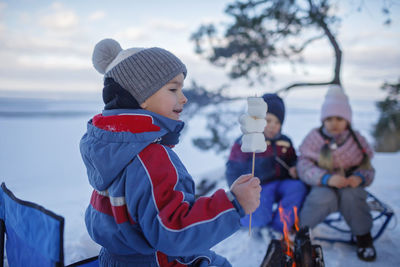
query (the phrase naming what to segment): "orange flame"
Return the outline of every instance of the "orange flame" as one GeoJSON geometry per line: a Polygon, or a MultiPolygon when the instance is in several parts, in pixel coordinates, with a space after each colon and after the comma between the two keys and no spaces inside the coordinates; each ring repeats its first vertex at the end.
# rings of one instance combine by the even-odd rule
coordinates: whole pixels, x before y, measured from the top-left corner
{"type": "MultiPolygon", "coordinates": [[[[279,209],[278,207],[280,219],[283,224],[283,234],[284,234],[282,242],[283,242],[285,253],[288,256],[293,259],[293,262],[292,267],[296,267],[296,264],[294,260],[294,253],[292,247],[291,240],[290,242],[289,235],[288,222],[290,221],[290,217],[291,213],[290,211],[286,214],[283,209],[281,205],[279,205],[279,209]]],[[[295,220],[294,223],[295,230],[298,231],[299,229],[299,221],[297,213],[297,208],[296,206],[293,208],[295,220]]]]}
{"type": "Polygon", "coordinates": [[[285,252],[288,256],[292,257],[293,255],[293,253],[290,245],[289,232],[287,223],[289,218],[287,213],[286,215],[282,208],[280,204],[279,209],[279,211],[280,219],[283,224],[283,231],[284,237],[283,239],[285,248],[285,252]]]}
{"type": "Polygon", "coordinates": [[[297,233],[299,230],[299,221],[298,214],[298,210],[296,206],[293,207],[295,219],[294,224],[294,226],[297,233]]]}

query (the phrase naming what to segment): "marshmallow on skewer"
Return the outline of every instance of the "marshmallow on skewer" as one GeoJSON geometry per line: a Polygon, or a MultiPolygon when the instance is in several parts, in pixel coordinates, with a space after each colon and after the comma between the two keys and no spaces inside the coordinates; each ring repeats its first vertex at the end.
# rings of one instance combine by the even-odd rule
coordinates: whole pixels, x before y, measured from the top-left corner
{"type": "Polygon", "coordinates": [[[241,125],[241,129],[243,133],[241,150],[246,153],[247,152],[261,153],[267,149],[265,139],[263,132],[266,125],[266,121],[265,119],[267,111],[267,105],[262,97],[250,97],[247,99],[248,105],[248,115],[243,115],[238,119],[241,125]]]}
{"type": "Polygon", "coordinates": [[[262,133],[250,133],[248,134],[244,134],[242,138],[242,143],[241,148],[242,152],[251,152],[260,153],[265,151],[267,147],[265,140],[264,134],[262,133]]]}
{"type": "Polygon", "coordinates": [[[267,104],[262,97],[249,97],[247,98],[248,106],[248,115],[257,118],[264,118],[266,117],[267,109],[267,104]]]}
{"type": "MultiPolygon", "coordinates": [[[[260,153],[265,151],[267,147],[264,136],[263,132],[266,125],[266,121],[265,119],[267,111],[267,105],[263,98],[255,97],[250,97],[247,99],[248,105],[248,115],[243,115],[238,119],[241,125],[241,129],[243,133],[241,149],[243,153],[249,152],[253,152],[252,167],[252,176],[254,176],[255,157],[255,153],[260,153]]],[[[249,223],[249,235],[251,235],[251,221],[252,215],[250,212],[249,223]]]]}
{"type": "Polygon", "coordinates": [[[245,134],[257,132],[259,133],[263,132],[266,125],[266,120],[263,118],[258,118],[252,117],[246,114],[244,114],[240,116],[239,121],[241,125],[241,131],[245,134]]]}

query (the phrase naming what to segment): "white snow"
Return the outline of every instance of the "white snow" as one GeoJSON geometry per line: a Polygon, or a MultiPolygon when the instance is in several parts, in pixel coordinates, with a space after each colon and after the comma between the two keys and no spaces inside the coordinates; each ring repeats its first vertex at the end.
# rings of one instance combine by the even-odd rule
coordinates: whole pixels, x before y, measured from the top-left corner
{"type": "MultiPolygon", "coordinates": [[[[99,247],[90,240],[86,230],[83,218],[85,209],[89,202],[91,189],[87,181],[86,173],[79,152],[79,140],[85,131],[87,119],[100,111],[103,104],[99,101],[90,101],[78,100],[74,101],[22,99],[4,99],[0,100],[0,180],[5,182],[8,188],[19,198],[40,204],[65,218],[65,263],[68,264],[97,254],[99,247]]],[[[333,244],[322,242],[326,266],[400,266],[400,229],[394,218],[385,232],[375,243],[378,255],[376,262],[368,264],[357,259],[354,247],[338,243],[333,244]]],[[[201,151],[193,147],[190,137],[202,135],[206,121],[204,112],[200,112],[188,122],[188,129],[175,149],[197,182],[204,177],[214,180],[220,179],[224,171],[224,166],[228,151],[219,154],[201,151]]],[[[375,182],[369,188],[378,198],[391,206],[397,215],[400,211],[400,153],[376,153],[373,164],[377,170],[375,182]]],[[[214,250],[228,258],[235,267],[259,266],[266,251],[269,241],[249,237],[246,229],[236,233],[216,246],[214,250]]],[[[288,97],[285,101],[288,108],[283,132],[291,137],[296,147],[301,143],[302,139],[312,127],[319,126],[319,107],[322,99],[297,99],[288,97]]],[[[370,133],[373,125],[377,120],[378,114],[372,101],[352,101],[355,128],[361,131],[372,142],[370,133]]],[[[234,108],[245,110],[245,101],[238,101],[231,104],[234,108]]],[[[240,132],[238,123],[237,129],[232,129],[231,136],[239,136],[240,132]]],[[[221,179],[219,185],[226,188],[225,182],[221,179]]],[[[318,227],[313,234],[318,234],[318,227]]]]}

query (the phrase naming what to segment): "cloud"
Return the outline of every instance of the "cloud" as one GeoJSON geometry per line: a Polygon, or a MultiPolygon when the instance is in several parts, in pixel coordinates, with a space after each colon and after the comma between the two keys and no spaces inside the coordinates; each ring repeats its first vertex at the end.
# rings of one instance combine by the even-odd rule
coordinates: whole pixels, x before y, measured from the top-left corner
{"type": "Polygon", "coordinates": [[[133,41],[138,42],[144,42],[155,39],[153,35],[160,36],[164,34],[172,34],[170,33],[176,34],[180,33],[187,29],[187,28],[182,22],[163,20],[156,19],[151,21],[141,26],[131,26],[123,29],[116,33],[114,37],[118,40],[125,40],[129,42],[133,41]]]}
{"type": "Polygon", "coordinates": [[[128,27],[116,33],[115,36],[116,40],[123,40],[134,41],[138,41],[149,38],[149,34],[148,36],[147,31],[144,30],[144,28],[132,27],[128,27]]]}
{"type": "MultiPolygon", "coordinates": [[[[13,19],[14,23],[9,23],[10,20],[3,22],[9,24],[3,24],[0,19],[0,49],[1,50],[0,57],[2,62],[5,54],[12,55],[16,63],[18,57],[25,56],[28,58],[34,56],[46,58],[49,54],[58,57],[81,57],[88,58],[91,51],[90,43],[90,38],[86,31],[85,25],[79,24],[79,20],[75,11],[68,9],[62,4],[55,3],[40,9],[28,12],[27,10],[17,11],[13,11],[13,19]]],[[[2,13],[2,6],[0,1],[0,18],[2,13]]],[[[51,65],[50,60],[46,64],[51,65]]]]}
{"type": "Polygon", "coordinates": [[[90,64],[90,60],[84,60],[77,58],[66,58],[46,57],[41,61],[39,57],[33,58],[25,55],[17,58],[9,57],[2,57],[8,61],[8,66],[0,65],[0,79],[2,82],[0,86],[0,92],[3,90],[36,90],[65,91],[78,90],[83,92],[93,88],[101,89],[102,81],[102,76],[96,72],[94,68],[90,64]],[[75,65],[79,63],[80,67],[75,65]]]}
{"type": "Polygon", "coordinates": [[[67,55],[69,56],[45,55],[41,55],[37,56],[32,54],[30,55],[22,55],[17,57],[17,61],[21,67],[33,68],[40,67],[46,69],[70,69],[74,70],[85,69],[89,69],[91,66],[91,62],[85,58],[73,56],[67,55]]]}
{"type": "Polygon", "coordinates": [[[28,54],[39,55],[47,54],[66,55],[74,55],[87,56],[92,51],[87,44],[88,40],[83,37],[78,40],[78,37],[72,38],[57,38],[51,35],[50,36],[45,34],[41,35],[29,35],[29,33],[24,33],[8,32],[5,36],[0,35],[0,48],[1,50],[0,57],[5,54],[16,55],[28,54]]]}
{"type": "Polygon", "coordinates": [[[105,18],[106,14],[104,11],[100,10],[94,12],[88,15],[90,16],[88,17],[89,21],[95,21],[100,20],[104,18],[105,18]]]}
{"type": "Polygon", "coordinates": [[[79,24],[79,18],[76,13],[72,10],[68,9],[61,3],[55,2],[57,3],[53,3],[48,12],[48,14],[44,14],[42,18],[39,19],[39,24],[44,27],[51,30],[56,31],[72,30],[76,28],[79,24]]]}
{"type": "Polygon", "coordinates": [[[174,21],[163,20],[155,19],[149,22],[150,28],[161,31],[171,31],[169,32],[181,31],[187,29],[187,25],[182,22],[174,21]]]}
{"type": "Polygon", "coordinates": [[[7,3],[1,2],[0,3],[0,15],[2,15],[3,10],[5,10],[7,6],[7,3]]]}
{"type": "Polygon", "coordinates": [[[374,69],[378,71],[383,70],[396,69],[398,72],[400,69],[400,52],[398,48],[393,46],[388,45],[376,46],[369,47],[360,45],[360,46],[349,47],[346,51],[345,58],[344,58],[347,64],[355,65],[362,69],[374,69]]]}
{"type": "Polygon", "coordinates": [[[2,2],[0,2],[0,36],[3,36],[5,32],[6,28],[5,24],[3,23],[5,10],[7,8],[7,4],[2,2]]]}
{"type": "MultiPolygon", "coordinates": [[[[96,82],[96,79],[88,80],[76,80],[72,81],[64,80],[66,81],[57,80],[57,81],[45,79],[30,80],[16,79],[11,79],[7,77],[2,77],[2,83],[0,86],[0,94],[5,91],[15,91],[13,92],[22,91],[33,91],[38,92],[42,91],[57,92],[77,92],[81,93],[90,91],[99,93],[99,89],[101,86],[99,82],[96,82]]],[[[68,77],[65,73],[63,74],[68,77]]]]}

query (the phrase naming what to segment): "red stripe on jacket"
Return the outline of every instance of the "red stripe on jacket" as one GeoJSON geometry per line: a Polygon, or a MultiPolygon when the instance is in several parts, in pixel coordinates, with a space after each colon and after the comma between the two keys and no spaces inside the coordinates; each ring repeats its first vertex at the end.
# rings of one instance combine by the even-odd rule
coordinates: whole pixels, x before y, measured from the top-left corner
{"type": "Polygon", "coordinates": [[[138,133],[149,132],[160,131],[160,127],[154,124],[153,125],[153,120],[151,116],[148,115],[136,114],[114,115],[106,116],[101,115],[103,114],[99,114],[94,116],[92,121],[93,125],[101,129],[113,132],[125,132],[138,133]]]}
{"type": "Polygon", "coordinates": [[[166,150],[162,145],[156,144],[151,144],[138,154],[148,173],[153,191],[156,206],[159,212],[159,216],[165,227],[174,230],[181,230],[192,225],[214,219],[222,213],[234,208],[232,204],[227,197],[225,192],[221,189],[215,192],[213,196],[209,197],[200,197],[191,207],[188,202],[184,202],[184,193],[174,188],[178,182],[178,175],[175,167],[166,150]]]}
{"type": "Polygon", "coordinates": [[[95,190],[93,190],[90,202],[93,208],[100,212],[108,215],[113,216],[117,224],[121,224],[129,221],[131,224],[135,224],[135,222],[131,217],[128,212],[127,207],[126,205],[116,206],[112,206],[111,202],[109,197],[101,195],[95,190]]]}
{"type": "Polygon", "coordinates": [[[156,254],[157,258],[157,262],[160,267],[184,267],[189,265],[182,264],[178,262],[175,260],[171,262],[168,262],[168,260],[167,255],[159,251],[158,250],[156,254]]]}

